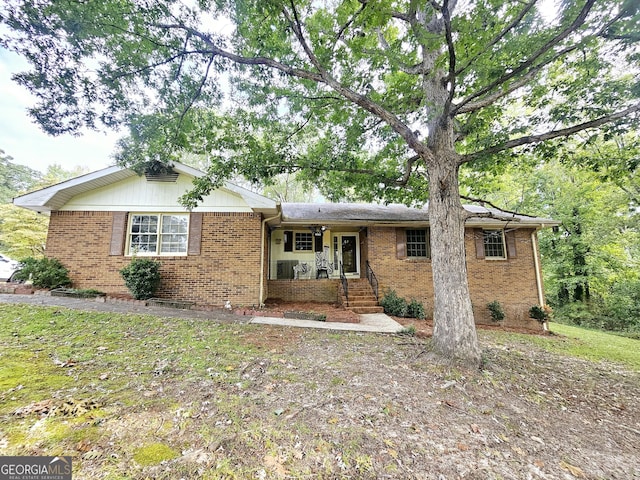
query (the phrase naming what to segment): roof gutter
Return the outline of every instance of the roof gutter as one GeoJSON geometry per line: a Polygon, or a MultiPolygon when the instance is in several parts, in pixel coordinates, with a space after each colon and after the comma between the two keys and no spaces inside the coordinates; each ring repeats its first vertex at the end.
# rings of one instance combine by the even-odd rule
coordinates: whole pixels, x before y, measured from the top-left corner
{"type": "Polygon", "coordinates": [[[265,267],[264,259],[265,255],[265,250],[266,236],[265,238],[266,223],[270,221],[274,220],[280,217],[282,212],[280,210],[277,215],[269,218],[265,218],[262,222],[261,227],[261,246],[260,269],[260,275],[259,298],[259,306],[262,306],[264,302],[264,289],[265,267]]]}

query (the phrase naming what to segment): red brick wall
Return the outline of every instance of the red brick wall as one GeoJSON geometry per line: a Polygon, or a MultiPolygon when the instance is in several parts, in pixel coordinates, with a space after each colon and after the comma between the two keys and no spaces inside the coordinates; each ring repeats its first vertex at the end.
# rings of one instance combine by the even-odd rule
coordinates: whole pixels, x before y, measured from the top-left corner
{"type": "MultiPolygon", "coordinates": [[[[504,260],[477,259],[476,254],[473,229],[467,229],[465,240],[469,285],[476,323],[493,323],[486,305],[493,300],[500,302],[506,312],[506,317],[502,324],[506,326],[516,326],[534,329],[540,329],[539,324],[528,317],[528,311],[531,306],[538,304],[534,259],[531,238],[532,229],[516,229],[515,234],[517,257],[504,260]]],[[[399,295],[408,299],[414,298],[424,304],[429,317],[433,311],[433,286],[430,260],[398,259],[396,251],[396,228],[370,227],[368,233],[368,258],[379,281],[381,296],[385,289],[394,289],[399,295]]]]}
{"type": "Polygon", "coordinates": [[[337,302],[339,280],[333,279],[300,279],[296,280],[268,280],[268,298],[294,302],[312,302],[335,303],[337,302]]]}
{"type": "MultiPolygon", "coordinates": [[[[157,296],[192,301],[205,305],[222,305],[229,299],[233,305],[257,305],[259,301],[260,271],[260,241],[261,215],[256,213],[204,213],[201,249],[200,255],[151,257],[161,261],[161,286],[157,296]]],[[[46,248],[46,256],[58,258],[70,271],[70,276],[75,288],[95,288],[107,293],[118,294],[128,293],[118,272],[124,266],[130,262],[130,257],[109,255],[112,226],[112,212],[52,212],[46,248]]]]}

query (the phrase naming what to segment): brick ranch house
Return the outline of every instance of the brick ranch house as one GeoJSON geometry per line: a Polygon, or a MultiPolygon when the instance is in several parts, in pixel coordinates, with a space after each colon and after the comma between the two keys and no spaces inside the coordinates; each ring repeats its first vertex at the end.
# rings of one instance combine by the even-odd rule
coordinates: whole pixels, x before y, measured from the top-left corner
{"type": "MultiPolygon", "coordinates": [[[[356,308],[363,288],[371,296],[392,289],[405,298],[414,298],[424,304],[428,315],[432,311],[433,295],[429,245],[429,222],[427,209],[417,209],[399,205],[278,203],[227,182],[205,198],[190,212],[179,204],[178,198],[192,187],[192,180],[204,173],[176,162],[170,175],[140,176],[128,169],[115,166],[85,175],[15,198],[15,205],[51,215],[45,255],[58,258],[68,269],[75,288],[95,288],[115,295],[128,293],[118,271],[135,256],[149,256],[161,261],[162,283],[157,296],[222,307],[228,300],[234,305],[257,306],[269,299],[288,301],[346,302],[356,308]]],[[[551,220],[492,211],[494,218],[468,219],[465,237],[469,283],[477,323],[491,323],[487,303],[497,299],[507,313],[503,324],[537,328],[537,323],[528,318],[529,307],[544,303],[537,235],[539,229],[558,224],[551,220]]],[[[480,207],[465,207],[474,212],[487,213],[487,209],[480,207]]]]}

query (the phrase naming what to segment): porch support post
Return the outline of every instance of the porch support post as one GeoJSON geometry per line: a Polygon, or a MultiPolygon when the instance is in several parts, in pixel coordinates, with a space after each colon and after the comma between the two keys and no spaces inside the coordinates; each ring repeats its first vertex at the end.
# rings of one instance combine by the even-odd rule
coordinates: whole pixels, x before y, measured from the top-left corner
{"type": "Polygon", "coordinates": [[[274,220],[280,217],[282,212],[280,210],[277,215],[269,218],[264,219],[261,224],[261,246],[260,269],[260,275],[259,298],[259,306],[263,305],[264,301],[264,289],[265,267],[265,263],[264,259],[265,253],[265,247],[270,250],[270,245],[267,244],[267,239],[265,234],[266,230],[266,223],[272,220],[274,220]]]}

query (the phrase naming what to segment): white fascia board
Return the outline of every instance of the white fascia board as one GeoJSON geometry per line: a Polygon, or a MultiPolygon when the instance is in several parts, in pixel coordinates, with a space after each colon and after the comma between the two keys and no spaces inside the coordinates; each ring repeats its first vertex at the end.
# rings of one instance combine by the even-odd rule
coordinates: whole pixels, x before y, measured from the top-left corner
{"type": "Polygon", "coordinates": [[[40,212],[55,210],[63,205],[56,205],[56,197],[71,195],[90,189],[93,184],[104,182],[106,178],[119,173],[126,169],[117,166],[113,166],[76,177],[42,189],[22,195],[13,199],[14,205],[35,211],[40,212]]]}

